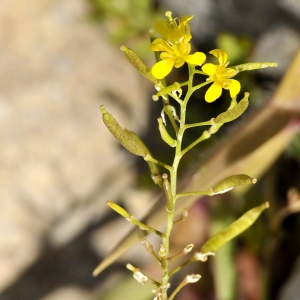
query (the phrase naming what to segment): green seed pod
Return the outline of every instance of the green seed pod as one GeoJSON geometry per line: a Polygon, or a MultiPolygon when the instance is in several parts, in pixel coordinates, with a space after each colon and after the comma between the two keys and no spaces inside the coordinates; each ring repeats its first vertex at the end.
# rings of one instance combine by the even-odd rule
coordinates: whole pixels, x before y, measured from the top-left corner
{"type": "Polygon", "coordinates": [[[249,103],[248,99],[250,94],[246,92],[244,97],[236,106],[229,110],[224,112],[217,116],[214,120],[215,123],[225,123],[230,122],[236,119],[244,113],[247,108],[249,104],[249,103]]]}
{"type": "Polygon", "coordinates": [[[237,220],[211,237],[201,248],[200,251],[202,253],[214,252],[226,243],[244,231],[252,225],[256,220],[262,212],[264,210],[269,207],[269,203],[265,202],[259,206],[252,209],[248,211],[237,220]]]}
{"type": "Polygon", "coordinates": [[[170,212],[174,210],[174,206],[173,199],[172,195],[170,182],[168,180],[168,176],[167,174],[163,174],[162,176],[163,180],[163,188],[165,193],[165,197],[167,202],[167,210],[170,212]]]}
{"type": "Polygon", "coordinates": [[[107,205],[112,209],[118,213],[122,216],[127,219],[131,219],[132,217],[127,211],[115,203],[113,202],[107,201],[107,205]]]}
{"type": "Polygon", "coordinates": [[[172,138],[167,131],[164,125],[163,126],[162,118],[157,118],[158,122],[159,126],[158,126],[162,139],[171,147],[175,147],[177,143],[177,141],[172,138]]]}
{"type": "Polygon", "coordinates": [[[126,131],[122,128],[111,114],[105,110],[103,104],[100,108],[100,109],[102,113],[102,118],[104,123],[108,129],[112,134],[120,143],[120,144],[130,152],[136,155],[144,157],[148,154],[146,150],[140,145],[130,137],[126,131]]]}
{"type": "Polygon", "coordinates": [[[257,179],[256,179],[244,174],[236,174],[238,175],[233,175],[226,178],[220,182],[212,189],[213,193],[213,195],[216,194],[221,194],[226,192],[232,189],[233,187],[242,185],[255,184],[257,181],[257,179]]]}
{"type": "Polygon", "coordinates": [[[147,67],[134,52],[130,49],[123,45],[120,48],[120,50],[124,52],[124,54],[127,59],[138,72],[150,81],[155,84],[159,83],[158,82],[158,80],[152,75],[151,70],[147,68],[147,67]]]}
{"type": "Polygon", "coordinates": [[[157,98],[158,97],[161,96],[166,95],[173,92],[174,91],[179,90],[181,87],[179,83],[178,82],[174,82],[173,84],[167,87],[162,89],[156,93],[157,98]]]}
{"type": "Polygon", "coordinates": [[[230,68],[235,69],[238,73],[243,71],[247,71],[251,70],[260,69],[271,67],[277,67],[277,62],[257,62],[253,63],[248,63],[235,66],[230,67],[230,68]]]}
{"type": "MultiPolygon", "coordinates": [[[[159,185],[162,189],[162,178],[161,178],[158,166],[154,163],[150,161],[147,161],[147,163],[149,167],[151,173],[151,177],[155,184],[159,185]]],[[[149,150],[140,138],[133,132],[125,129],[126,133],[129,134],[132,139],[138,144],[148,153],[151,155],[151,153],[149,150]]]]}

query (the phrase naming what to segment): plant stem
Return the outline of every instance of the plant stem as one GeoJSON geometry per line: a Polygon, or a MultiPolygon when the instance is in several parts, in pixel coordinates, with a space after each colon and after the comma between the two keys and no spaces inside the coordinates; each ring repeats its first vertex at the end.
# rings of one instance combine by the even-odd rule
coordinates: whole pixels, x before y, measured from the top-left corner
{"type": "MultiPolygon", "coordinates": [[[[170,181],[173,204],[176,200],[177,190],[177,172],[182,155],[181,151],[183,135],[185,130],[186,110],[187,104],[189,99],[193,92],[193,88],[192,84],[193,80],[194,70],[193,68],[189,66],[189,79],[187,84],[188,90],[183,101],[180,105],[180,126],[177,135],[177,141],[174,160],[172,166],[170,170],[170,181]]],[[[174,216],[174,210],[170,211],[167,211],[167,225],[166,229],[162,242],[166,252],[165,255],[161,260],[162,278],[161,286],[166,286],[169,280],[170,276],[168,268],[169,266],[169,255],[170,235],[174,224],[173,220],[174,216]]],[[[162,296],[162,300],[167,300],[167,291],[162,296]]],[[[175,295],[173,292],[173,298],[175,295]]]]}

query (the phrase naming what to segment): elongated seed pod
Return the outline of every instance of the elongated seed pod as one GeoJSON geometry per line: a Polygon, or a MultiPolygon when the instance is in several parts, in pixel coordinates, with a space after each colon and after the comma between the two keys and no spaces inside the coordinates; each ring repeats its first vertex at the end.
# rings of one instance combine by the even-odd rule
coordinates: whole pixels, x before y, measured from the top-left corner
{"type": "Polygon", "coordinates": [[[103,104],[100,108],[100,109],[102,113],[102,118],[104,123],[113,136],[118,140],[120,144],[130,152],[136,155],[144,157],[148,154],[146,150],[142,147],[135,141],[131,138],[129,134],[122,128],[111,114],[105,110],[103,104]]]}
{"type": "Polygon", "coordinates": [[[173,92],[174,91],[179,90],[181,87],[179,83],[178,82],[174,82],[173,84],[167,87],[162,89],[156,93],[156,96],[161,96],[166,95],[173,92]]]}
{"type": "Polygon", "coordinates": [[[219,194],[224,193],[232,189],[233,187],[242,185],[255,184],[257,181],[257,179],[256,179],[244,174],[235,174],[237,175],[233,175],[226,178],[220,182],[212,189],[214,195],[215,194],[219,194]]]}
{"type": "MultiPolygon", "coordinates": [[[[158,166],[154,163],[150,161],[147,161],[147,163],[149,167],[151,173],[151,177],[155,184],[159,185],[162,189],[162,179],[159,170],[158,166]]],[[[128,133],[132,139],[142,147],[145,151],[151,155],[151,153],[150,151],[140,138],[133,132],[125,129],[126,133],[128,133]]]]}
{"type": "Polygon", "coordinates": [[[123,45],[120,48],[120,50],[124,52],[124,54],[127,59],[138,72],[150,81],[155,84],[159,83],[158,82],[158,81],[152,74],[151,70],[147,68],[147,67],[134,52],[130,49],[123,45]]]}
{"type": "Polygon", "coordinates": [[[257,62],[253,63],[248,63],[235,66],[230,67],[230,68],[235,69],[238,73],[243,71],[247,71],[251,70],[260,69],[271,67],[277,67],[277,62],[257,62]]]}
{"type": "Polygon", "coordinates": [[[158,127],[162,138],[169,146],[174,147],[176,146],[177,141],[172,138],[167,131],[164,125],[163,126],[162,118],[157,118],[159,126],[158,127]]]}
{"type": "Polygon", "coordinates": [[[250,94],[246,92],[244,98],[233,108],[224,112],[217,116],[214,120],[215,123],[226,123],[232,121],[236,119],[244,113],[247,108],[249,104],[249,103],[248,99],[250,94]]]}
{"type": "Polygon", "coordinates": [[[107,205],[112,209],[118,213],[125,218],[128,219],[132,218],[132,216],[124,209],[117,204],[113,202],[107,201],[107,205]]]}
{"type": "Polygon", "coordinates": [[[211,237],[201,248],[200,251],[202,253],[214,252],[226,243],[244,231],[252,225],[256,220],[262,212],[264,210],[269,207],[269,203],[265,202],[259,206],[252,209],[248,211],[237,220],[211,237]]]}
{"type": "Polygon", "coordinates": [[[170,182],[168,180],[168,176],[167,174],[163,174],[162,176],[163,180],[163,187],[165,194],[165,196],[167,204],[166,206],[168,211],[170,212],[174,210],[174,206],[172,194],[170,182]]]}

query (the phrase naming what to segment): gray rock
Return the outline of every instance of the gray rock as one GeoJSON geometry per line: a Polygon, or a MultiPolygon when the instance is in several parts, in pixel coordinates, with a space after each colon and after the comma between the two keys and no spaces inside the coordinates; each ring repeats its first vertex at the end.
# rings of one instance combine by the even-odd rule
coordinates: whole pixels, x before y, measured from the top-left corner
{"type": "Polygon", "coordinates": [[[283,24],[278,24],[262,34],[256,43],[254,51],[250,59],[252,61],[278,61],[278,67],[261,70],[259,72],[266,74],[273,77],[277,78],[282,76],[298,50],[300,46],[300,34],[293,29],[283,24]]]}
{"type": "Polygon", "coordinates": [[[284,9],[285,10],[290,14],[294,16],[299,20],[300,20],[300,1],[298,0],[277,0],[278,4],[279,7],[284,9]]]}

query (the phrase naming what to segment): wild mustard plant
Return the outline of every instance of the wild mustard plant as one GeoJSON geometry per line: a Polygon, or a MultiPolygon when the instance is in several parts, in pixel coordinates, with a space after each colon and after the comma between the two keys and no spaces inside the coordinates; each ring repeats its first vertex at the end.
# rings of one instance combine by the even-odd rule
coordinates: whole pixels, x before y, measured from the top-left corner
{"type": "Polygon", "coordinates": [[[170,295],[169,291],[170,285],[170,278],[187,264],[196,261],[206,262],[209,256],[213,256],[219,248],[252,225],[262,212],[269,206],[267,202],[248,211],[237,220],[213,236],[190,258],[177,268],[170,270],[169,265],[170,260],[180,256],[185,255],[193,250],[194,244],[187,245],[179,254],[170,256],[170,236],[173,226],[187,217],[187,210],[183,211],[182,217],[178,220],[174,220],[174,209],[178,199],[192,195],[206,195],[211,196],[229,191],[236,186],[256,183],[256,179],[244,174],[237,174],[229,176],[213,187],[203,190],[179,193],[177,187],[177,172],[181,159],[187,152],[198,144],[208,139],[220,129],[224,123],[231,122],[243,114],[249,105],[249,93],[245,93],[241,101],[236,101],[241,88],[239,81],[233,78],[240,72],[244,71],[277,66],[274,62],[265,62],[251,63],[228,67],[229,63],[227,53],[220,49],[215,49],[209,52],[218,59],[218,64],[206,63],[206,55],[200,51],[190,55],[191,49],[190,41],[192,37],[189,24],[193,16],[185,16],[181,18],[173,18],[171,12],[166,12],[167,21],[159,21],[154,26],[156,30],[162,37],[153,40],[150,47],[153,52],[158,52],[160,60],[149,70],[133,51],[123,45],[121,49],[129,61],[142,75],[153,83],[156,90],[153,100],[161,98],[163,103],[162,116],[158,118],[158,127],[162,140],[175,149],[173,163],[169,165],[154,158],[148,149],[135,134],[122,128],[111,114],[102,106],[100,107],[105,125],[112,134],[128,151],[143,158],[148,163],[153,181],[159,186],[164,194],[166,209],[166,230],[162,232],[137,220],[128,212],[117,204],[109,201],[107,205],[118,213],[131,223],[148,232],[152,232],[161,238],[161,246],[157,251],[145,238],[142,243],[147,251],[151,254],[161,267],[162,275],[160,279],[152,279],[139,269],[127,263],[127,268],[132,271],[135,279],[142,284],[150,280],[156,287],[154,291],[154,300],[172,300],[182,287],[190,283],[196,282],[201,278],[200,274],[188,274],[170,295]],[[192,93],[201,88],[207,89],[205,95],[206,102],[213,102],[221,96],[223,89],[228,90],[231,97],[231,102],[227,110],[212,119],[191,124],[186,123],[187,106],[192,93]],[[175,82],[167,86],[165,78],[174,68],[179,68],[187,63],[189,73],[188,80],[181,83],[175,82]],[[188,128],[208,126],[194,142],[184,148],[182,144],[184,133],[188,128]],[[169,133],[165,126],[165,114],[168,118],[173,128],[173,134],[169,133]],[[194,76],[201,76],[204,81],[200,84],[194,85],[194,76]],[[180,109],[178,115],[170,100],[178,102],[180,109]],[[166,172],[161,175],[158,166],[164,168],[166,172]],[[187,89],[184,96],[182,91],[184,85],[187,89]]]}

